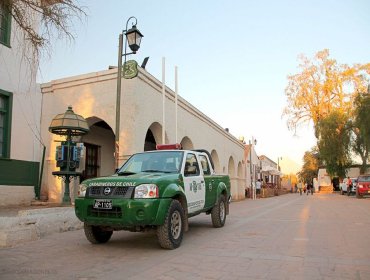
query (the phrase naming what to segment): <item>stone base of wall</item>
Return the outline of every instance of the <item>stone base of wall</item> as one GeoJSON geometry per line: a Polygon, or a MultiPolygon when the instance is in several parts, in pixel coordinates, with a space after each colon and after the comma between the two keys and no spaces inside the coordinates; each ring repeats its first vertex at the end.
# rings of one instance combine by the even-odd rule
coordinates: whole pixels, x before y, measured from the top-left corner
{"type": "Polygon", "coordinates": [[[333,186],[320,186],[319,188],[319,192],[322,193],[333,193],[334,189],[333,186]]]}
{"type": "Polygon", "coordinates": [[[76,230],[83,228],[83,223],[79,221],[75,214],[74,207],[53,207],[51,208],[39,209],[19,210],[15,216],[6,217],[1,217],[0,222],[0,248],[3,247],[15,246],[21,243],[37,240],[43,237],[55,233],[76,230]]]}
{"type": "Polygon", "coordinates": [[[235,186],[237,187],[232,187],[231,190],[232,201],[237,201],[244,200],[245,198],[245,190],[244,186],[235,186]]]}
{"type": "Polygon", "coordinates": [[[260,197],[263,198],[269,197],[276,196],[289,193],[289,191],[285,189],[280,189],[266,188],[262,188],[260,197]]]}
{"type": "Polygon", "coordinates": [[[35,198],[34,186],[14,186],[0,185],[0,207],[9,206],[18,206],[22,205],[27,206],[31,205],[31,203],[35,198]]]}

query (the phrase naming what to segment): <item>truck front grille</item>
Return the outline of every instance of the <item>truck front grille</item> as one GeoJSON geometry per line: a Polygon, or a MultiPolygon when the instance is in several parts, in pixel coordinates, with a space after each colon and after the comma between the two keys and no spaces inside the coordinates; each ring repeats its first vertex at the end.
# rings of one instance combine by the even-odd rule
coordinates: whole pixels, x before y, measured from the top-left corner
{"type": "Polygon", "coordinates": [[[93,186],[88,188],[88,192],[87,193],[88,197],[104,197],[104,198],[108,197],[127,198],[131,198],[133,189],[133,187],[129,187],[123,186],[115,187],[97,186],[93,186]]]}
{"type": "Polygon", "coordinates": [[[88,210],[88,216],[94,217],[105,218],[121,218],[122,216],[122,214],[121,207],[117,207],[115,206],[111,209],[96,209],[91,206],[89,206],[87,210],[88,210]]]}

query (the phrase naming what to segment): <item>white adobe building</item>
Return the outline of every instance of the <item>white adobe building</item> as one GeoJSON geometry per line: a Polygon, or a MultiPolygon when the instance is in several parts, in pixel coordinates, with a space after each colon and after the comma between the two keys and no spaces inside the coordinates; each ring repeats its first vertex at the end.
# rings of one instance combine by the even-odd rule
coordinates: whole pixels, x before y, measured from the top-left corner
{"type": "MultiPolygon", "coordinates": [[[[41,187],[41,196],[51,202],[61,202],[64,190],[60,179],[52,175],[52,171],[57,171],[55,156],[56,147],[62,139],[48,132],[48,127],[55,116],[66,111],[67,107],[71,105],[76,114],[82,115],[87,120],[90,127],[89,134],[74,140],[85,144],[85,160],[80,169],[83,173],[83,178],[113,174],[115,167],[114,151],[115,147],[115,126],[117,69],[113,69],[56,80],[39,86],[36,82],[37,65],[31,65],[25,58],[30,50],[23,38],[21,31],[4,7],[0,3],[0,206],[19,205],[29,205],[38,195],[41,187]],[[45,168],[41,171],[44,148],[46,152],[45,168]]],[[[178,123],[177,140],[175,129],[175,93],[166,87],[165,111],[166,115],[166,124],[163,128],[161,83],[143,69],[140,69],[138,77],[131,80],[122,79],[122,86],[119,159],[121,164],[133,153],[154,149],[155,144],[162,143],[162,130],[165,130],[165,143],[180,142],[185,149],[202,148],[210,151],[217,172],[229,174],[231,179],[231,191],[234,200],[244,199],[246,186],[250,183],[249,166],[244,144],[184,99],[179,96],[178,107],[178,123]]],[[[253,148],[252,164],[255,175],[258,158],[253,148]]],[[[72,183],[72,201],[77,188],[78,180],[72,183]]],[[[39,21],[35,19],[35,30],[39,21]]]]}
{"type": "MultiPolygon", "coordinates": [[[[123,163],[133,153],[155,149],[155,144],[162,144],[162,129],[165,129],[165,144],[180,142],[184,149],[207,149],[211,154],[217,172],[231,175],[231,192],[234,200],[244,199],[245,195],[246,177],[244,151],[244,144],[184,99],[178,97],[178,139],[176,139],[175,106],[175,93],[170,89],[166,87],[165,112],[165,121],[166,127],[163,127],[162,112],[162,83],[140,67],[138,77],[128,80],[122,78],[119,161],[123,163]]],[[[109,175],[113,174],[115,169],[115,128],[117,73],[117,68],[56,80],[41,85],[42,95],[42,116],[41,125],[42,137],[47,144],[45,166],[42,178],[42,196],[53,202],[60,202],[64,191],[61,179],[53,176],[52,172],[57,171],[55,155],[56,147],[63,138],[48,132],[48,128],[52,120],[57,114],[64,113],[68,106],[72,106],[74,112],[84,117],[90,126],[90,132],[86,135],[74,140],[83,143],[86,148],[85,162],[78,171],[83,171],[83,179],[91,177],[109,175]]],[[[76,195],[78,180],[74,180],[71,186],[72,197],[76,195]]]]}
{"type": "MultiPolygon", "coordinates": [[[[41,94],[40,88],[36,83],[36,77],[37,65],[31,65],[29,61],[25,58],[30,50],[23,38],[21,31],[14,21],[12,22],[10,14],[0,1],[0,206],[9,205],[30,204],[35,197],[35,192],[38,188],[39,180],[39,172],[42,149],[40,143],[41,94]]],[[[37,28],[38,21],[35,21],[35,28],[37,28]]]]}
{"type": "Polygon", "coordinates": [[[246,169],[246,186],[247,190],[248,188],[250,189],[255,186],[257,180],[260,179],[260,161],[255,149],[255,147],[256,143],[252,143],[254,142],[253,140],[248,143],[250,144],[245,145],[245,149],[246,169]]]}
{"type": "Polygon", "coordinates": [[[280,186],[280,176],[283,174],[279,171],[279,167],[278,164],[266,156],[264,155],[259,156],[260,162],[260,174],[261,178],[259,179],[263,180],[263,182],[278,186],[280,186]]]}

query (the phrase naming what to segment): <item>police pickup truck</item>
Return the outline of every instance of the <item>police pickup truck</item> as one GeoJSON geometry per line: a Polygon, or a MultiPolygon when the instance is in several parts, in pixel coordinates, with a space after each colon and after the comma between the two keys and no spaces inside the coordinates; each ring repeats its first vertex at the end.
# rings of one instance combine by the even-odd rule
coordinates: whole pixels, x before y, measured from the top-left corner
{"type": "Polygon", "coordinates": [[[143,231],[150,229],[156,230],[158,240],[161,247],[167,249],[174,249],[180,246],[183,238],[183,233],[188,230],[188,218],[203,213],[210,214],[213,226],[217,228],[224,226],[229,209],[230,196],[230,178],[226,175],[216,175],[210,154],[204,150],[181,150],[179,144],[173,145],[161,145],[154,151],[133,154],[127,161],[113,176],[96,178],[83,181],[80,185],[78,197],[75,201],[75,212],[77,216],[84,224],[84,231],[87,239],[94,244],[108,242],[113,232],[118,230],[143,231]]]}

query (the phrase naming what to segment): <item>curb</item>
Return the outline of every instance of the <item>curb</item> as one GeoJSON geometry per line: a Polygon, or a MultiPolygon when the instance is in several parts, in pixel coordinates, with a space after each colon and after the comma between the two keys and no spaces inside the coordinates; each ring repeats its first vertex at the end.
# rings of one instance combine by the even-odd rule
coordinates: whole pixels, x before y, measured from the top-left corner
{"type": "Polygon", "coordinates": [[[19,210],[17,216],[11,217],[1,217],[0,222],[0,247],[10,247],[22,243],[37,240],[54,233],[76,230],[83,228],[83,223],[79,221],[74,212],[74,207],[53,207],[55,208],[24,210],[19,210]]]}

